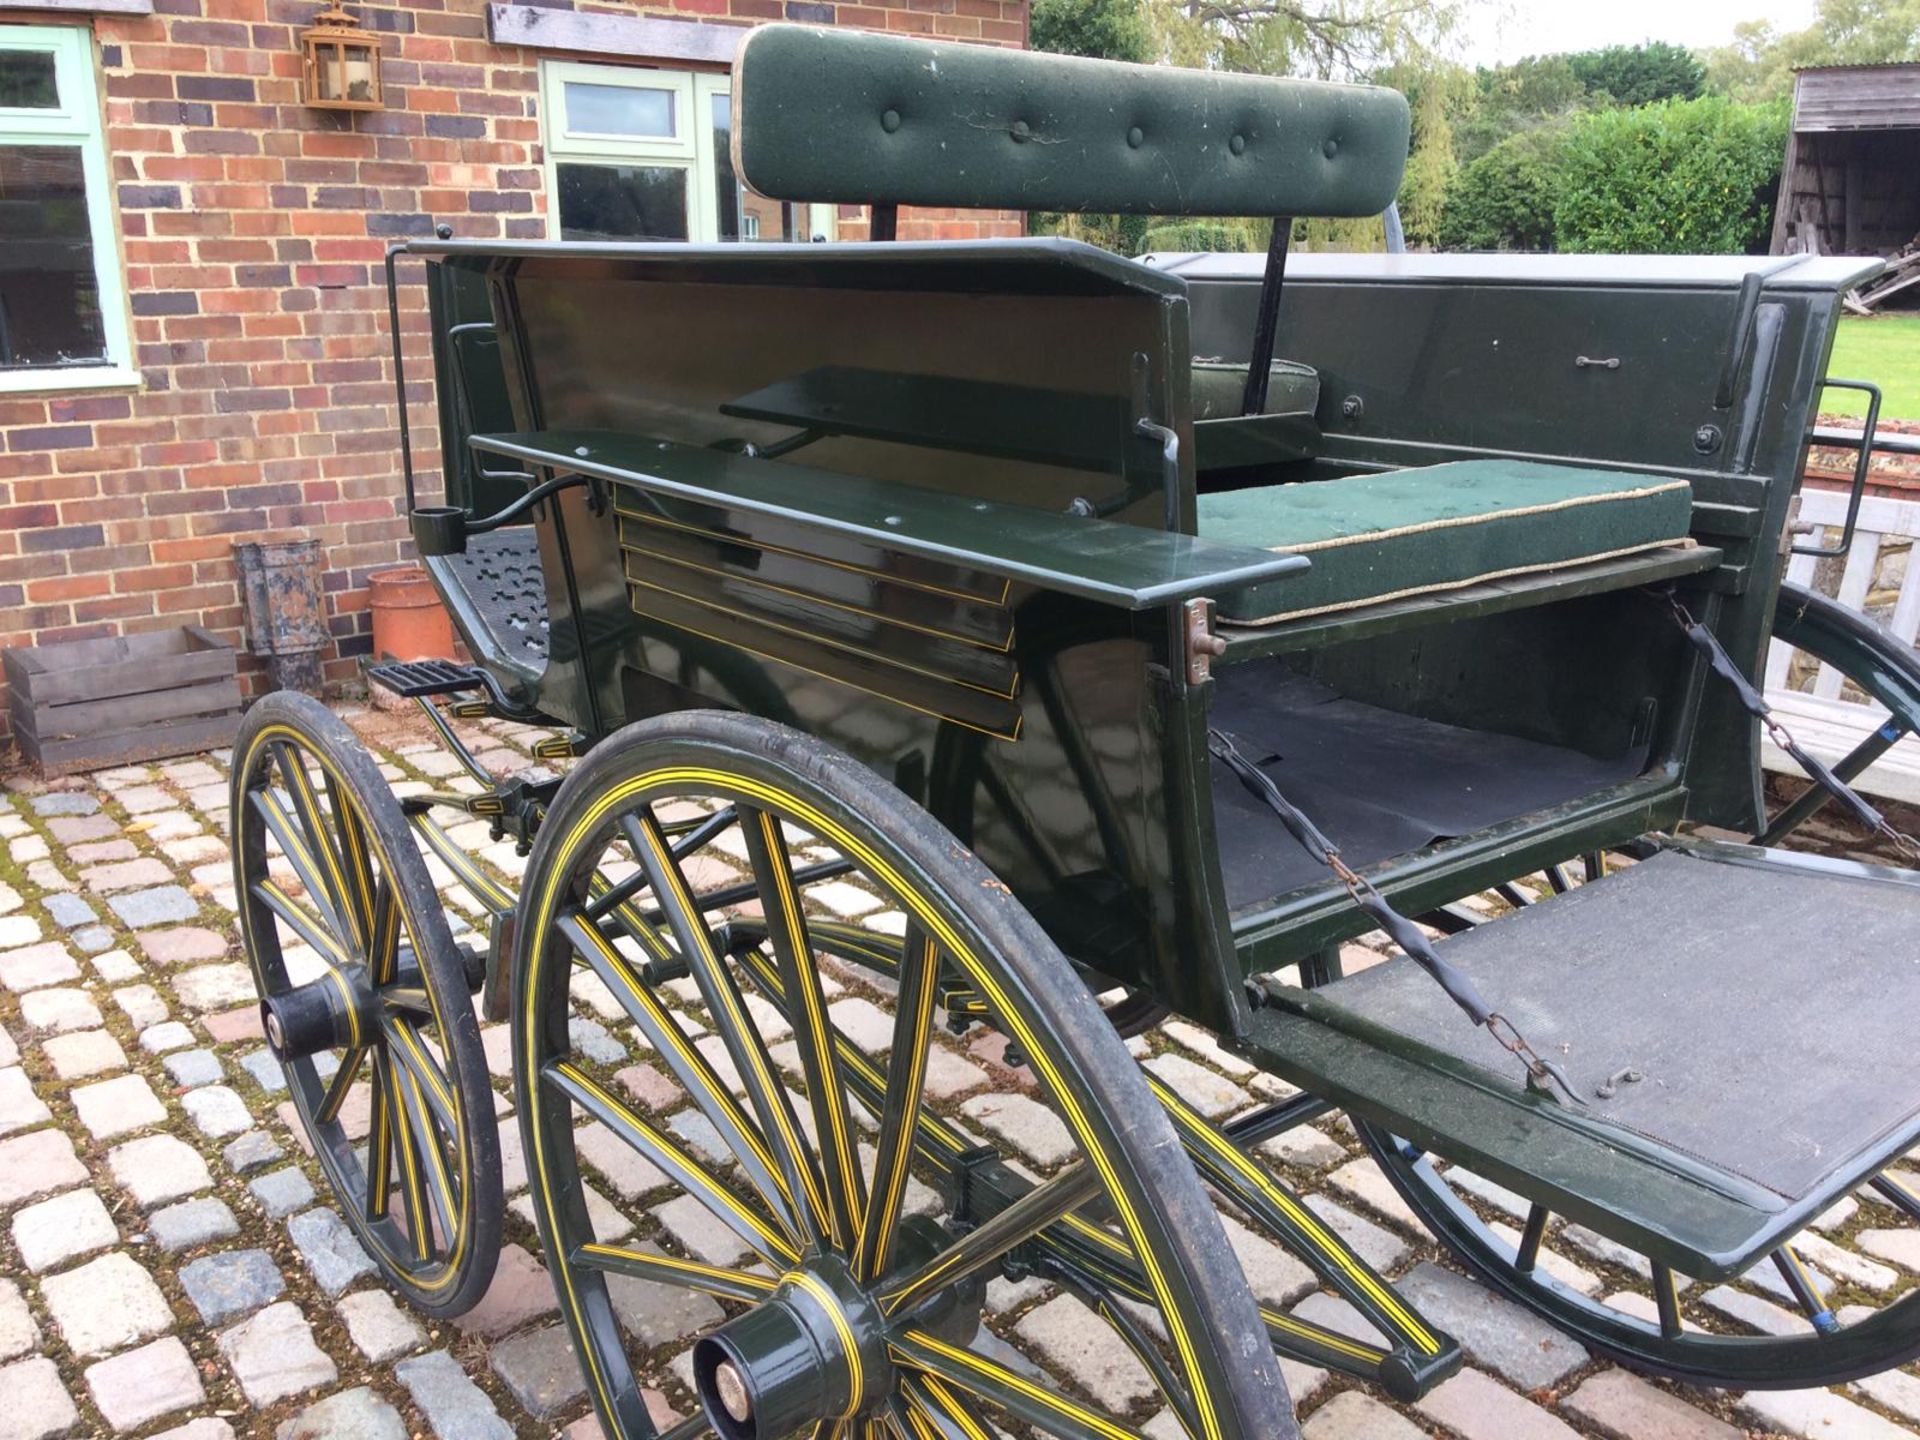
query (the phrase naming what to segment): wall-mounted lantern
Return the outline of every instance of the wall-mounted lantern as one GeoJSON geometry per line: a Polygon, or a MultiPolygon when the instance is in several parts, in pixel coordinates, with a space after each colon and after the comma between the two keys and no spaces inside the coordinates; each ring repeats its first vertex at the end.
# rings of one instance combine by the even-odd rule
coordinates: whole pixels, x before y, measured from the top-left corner
{"type": "Polygon", "coordinates": [[[336,3],[318,14],[312,27],[302,33],[303,63],[303,103],[311,107],[341,110],[380,110],[383,106],[378,39],[336,3]]]}

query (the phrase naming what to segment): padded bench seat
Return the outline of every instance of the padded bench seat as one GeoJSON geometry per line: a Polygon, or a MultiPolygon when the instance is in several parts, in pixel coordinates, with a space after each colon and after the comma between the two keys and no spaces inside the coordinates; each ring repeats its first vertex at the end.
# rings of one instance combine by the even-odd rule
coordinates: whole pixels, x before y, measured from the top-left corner
{"type": "Polygon", "coordinates": [[[1199,495],[1198,526],[1200,536],[1305,557],[1311,569],[1262,582],[1219,597],[1218,617],[1227,623],[1264,625],[1515,576],[1577,565],[1676,543],[1688,535],[1692,487],[1683,480],[1514,460],[1471,460],[1409,470],[1199,495]]]}

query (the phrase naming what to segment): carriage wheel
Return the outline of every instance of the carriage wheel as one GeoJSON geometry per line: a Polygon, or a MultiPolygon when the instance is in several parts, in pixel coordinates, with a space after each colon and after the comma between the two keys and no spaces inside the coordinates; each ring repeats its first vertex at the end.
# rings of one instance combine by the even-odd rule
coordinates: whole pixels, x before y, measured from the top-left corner
{"type": "Polygon", "coordinates": [[[443,909],[398,804],[374,762],[344,723],[309,696],[283,692],[267,696],[249,711],[234,748],[231,832],[244,941],[261,1000],[263,1030],[285,1074],[301,1123],[346,1219],[393,1286],[435,1317],[461,1314],[480,1299],[493,1275],[503,1222],[499,1140],[466,964],[451,938],[443,909]]]}
{"type": "MultiPolygon", "coordinates": [[[[1815,697],[1870,699],[1888,712],[1887,722],[1832,765],[1842,780],[1852,780],[1906,735],[1920,731],[1920,654],[1876,623],[1801,585],[1785,584],[1776,604],[1773,634],[1781,647],[1770,657],[1769,675],[1792,687],[1810,680],[1815,697]]],[[[1871,843],[1847,817],[1835,815],[1822,789],[1810,784],[1791,801],[1769,805],[1758,843],[1793,845],[1807,824],[1824,813],[1848,836],[1864,846],[1871,843]]],[[[1897,855],[1889,855],[1890,863],[1905,864],[1897,855]]]]}
{"type": "Polygon", "coordinates": [[[513,1029],[521,1121],[542,1242],[603,1428],[621,1440],[654,1436],[636,1374],[644,1342],[623,1330],[619,1286],[636,1278],[702,1294],[715,1304],[692,1363],[705,1419],[721,1437],[967,1437],[1005,1428],[1091,1440],[1129,1434],[1164,1409],[1197,1440],[1261,1440],[1298,1434],[1259,1317],[1212,1209],[1138,1069],[1072,970],[998,880],[890,785],[815,740],[764,720],[694,711],[635,725],[604,742],[568,778],[535,845],[516,953],[513,1029]],[[1077,1392],[1071,1374],[1035,1382],[980,1325],[986,1281],[1043,1272],[1095,1328],[1109,1325],[1138,1361],[1137,1388],[1116,1405],[1077,1392]],[[1040,1086],[1022,1099],[1024,1151],[1009,1128],[945,1116],[926,1090],[942,967],[962,976],[1024,1052],[1040,1086]],[[877,951],[912,957],[896,969],[883,1066],[849,1043],[822,984],[821,953],[858,964],[848,926],[870,926],[877,951]],[[584,1148],[596,1169],[618,1168],[641,1228],[616,1241],[597,1236],[579,1163],[584,1148]],[[601,1047],[581,1045],[572,1002],[616,1004],[644,1056],[644,1074],[601,1047]],[[1056,1238],[1070,1231],[1136,1262],[1143,1292],[1126,1304],[1056,1238]]]}

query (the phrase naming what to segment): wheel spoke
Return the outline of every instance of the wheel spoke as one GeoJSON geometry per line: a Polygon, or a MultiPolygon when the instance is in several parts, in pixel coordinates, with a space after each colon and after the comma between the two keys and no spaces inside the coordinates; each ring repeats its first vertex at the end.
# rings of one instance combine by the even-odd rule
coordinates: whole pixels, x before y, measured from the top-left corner
{"type": "Polygon", "coordinates": [[[424,987],[388,985],[378,993],[382,1004],[389,1013],[405,1013],[415,1015],[430,1021],[434,1015],[431,997],[424,987]]]}
{"type": "Polygon", "coordinates": [[[1803,1310],[1817,1333],[1824,1335],[1837,1333],[1838,1327],[1834,1316],[1820,1295],[1814,1279],[1797,1253],[1790,1245],[1783,1245],[1772,1253],[1772,1260],[1790,1292],[1803,1310]]]}
{"type": "Polygon", "coordinates": [[[320,808],[319,797],[303,759],[288,743],[274,746],[274,759],[293,806],[310,854],[316,862],[325,891],[331,902],[334,913],[356,928],[342,931],[342,938],[365,942],[364,914],[357,906],[341,856],[333,841],[328,823],[320,808]]]}
{"type": "Polygon", "coordinates": [[[766,1298],[776,1287],[775,1281],[748,1271],[707,1265],[661,1252],[650,1252],[590,1241],[575,1248],[572,1257],[575,1264],[705,1293],[719,1297],[754,1303],[766,1298]]]}
{"type": "Polygon", "coordinates": [[[387,1076],[388,1068],[381,1053],[373,1051],[370,1078],[370,1122],[368,1140],[364,1212],[368,1221],[378,1221],[387,1217],[392,1175],[391,1167],[393,1138],[390,1116],[387,1076]]]}
{"type": "Polygon", "coordinates": [[[580,1106],[669,1176],[769,1263],[782,1268],[797,1262],[800,1253],[773,1220],[755,1213],[741,1199],[711,1178],[688,1152],[637,1115],[591,1077],[567,1061],[550,1062],[542,1071],[543,1080],[580,1106]]]}
{"type": "Polygon", "coordinates": [[[916,1437],[924,1437],[928,1440],[994,1440],[995,1433],[963,1395],[956,1394],[941,1381],[930,1375],[910,1375],[903,1378],[902,1389],[907,1399],[909,1420],[916,1437]]]}
{"type": "Polygon", "coordinates": [[[320,1126],[334,1123],[353,1083],[356,1074],[370,1051],[363,1045],[347,1051],[314,1112],[314,1122],[320,1126]]]}
{"type": "Polygon", "coordinates": [[[383,873],[378,877],[372,909],[371,934],[367,955],[368,972],[376,986],[391,983],[397,972],[399,944],[402,928],[402,918],[397,891],[390,876],[383,873]]]}
{"type": "Polygon", "coordinates": [[[843,1080],[834,1057],[827,1010],[800,897],[796,889],[779,819],[763,811],[747,810],[742,820],[750,860],[786,994],[799,997],[800,1013],[792,1023],[818,1133],[832,1239],[843,1252],[851,1249],[866,1220],[866,1196],[843,1080]]]}
{"type": "Polygon", "coordinates": [[[940,1378],[959,1390],[996,1405],[1016,1417],[1064,1440],[1138,1440],[1137,1432],[1021,1376],[995,1361],[952,1345],[924,1331],[910,1330],[891,1338],[888,1343],[897,1360],[940,1378]]]}
{"type": "Polygon", "coordinates": [[[360,930],[370,960],[375,937],[376,885],[367,839],[350,804],[331,777],[323,774],[323,792],[331,815],[333,847],[341,860],[346,904],[360,930]]]}
{"type": "Polygon", "coordinates": [[[325,924],[335,938],[333,948],[344,953],[350,942],[350,933],[334,900],[318,860],[298,831],[298,824],[275,793],[264,787],[252,791],[250,800],[297,875],[310,900],[319,911],[325,924]]]}
{"type": "Polygon", "coordinates": [[[250,892],[288,926],[300,940],[335,964],[345,964],[349,957],[320,919],[310,914],[270,878],[252,882],[250,892]]]}
{"type": "Polygon", "coordinates": [[[409,1131],[421,1164],[421,1175],[434,1218],[438,1221],[442,1238],[451,1247],[460,1211],[453,1174],[420,1080],[414,1072],[403,1066],[398,1073],[405,1102],[409,1131]]]}
{"type": "Polygon", "coordinates": [[[388,1109],[390,1134],[399,1160],[398,1175],[409,1234],[418,1260],[425,1263],[430,1257],[431,1231],[427,1213],[429,1204],[421,1171],[421,1158],[414,1144],[407,1108],[407,1098],[398,1068],[389,1053],[381,1052],[380,1059],[385,1077],[384,1096],[388,1109]]]}
{"type": "Polygon", "coordinates": [[[871,1202],[860,1235],[854,1269],[857,1282],[869,1283],[887,1270],[918,1133],[914,1120],[920,1111],[930,1049],[939,964],[937,948],[918,926],[909,927],[900,967],[893,1041],[880,1128],[871,1202]]]}
{"type": "Polygon", "coordinates": [[[566,914],[557,921],[557,927],[598,978],[605,984],[666,1064],[702,1114],[712,1124],[790,1238],[797,1238],[792,1201],[762,1136],[701,1053],[689,1041],[683,1030],[647,987],[636,982],[630,968],[595,927],[576,914],[566,914]]]}
{"type": "Polygon", "coordinates": [[[1535,1269],[1546,1226],[1550,1213],[1545,1206],[1536,1203],[1531,1205],[1519,1243],[1516,1249],[1516,1268],[1523,1274],[1530,1273],[1535,1269]]]}
{"type": "Polygon", "coordinates": [[[1100,1193],[1101,1183],[1095,1168],[1079,1160],[1052,1179],[1036,1187],[969,1232],[918,1271],[880,1294],[882,1309],[889,1315],[908,1313],[921,1302],[991,1264],[1100,1193]]]}
{"type": "Polygon", "coordinates": [[[815,1240],[825,1237],[822,1225],[829,1213],[820,1177],[763,1040],[747,1012],[734,980],[716,951],[702,915],[649,810],[624,819],[626,833],[640,865],[646,870],[684,961],[688,964],[708,1009],[708,1015],[735,1066],[788,1189],[795,1197],[801,1223],[815,1240]]]}
{"type": "Polygon", "coordinates": [[[1651,1277],[1661,1331],[1664,1338],[1671,1340],[1679,1338],[1682,1333],[1678,1286],[1673,1272],[1668,1266],[1654,1262],[1652,1266],[1651,1277]]]}
{"type": "Polygon", "coordinates": [[[460,1131],[451,1084],[440,1065],[426,1048],[418,1032],[410,1021],[396,1015],[383,1018],[382,1026],[392,1052],[420,1090],[422,1099],[433,1119],[449,1138],[456,1137],[460,1131]]]}

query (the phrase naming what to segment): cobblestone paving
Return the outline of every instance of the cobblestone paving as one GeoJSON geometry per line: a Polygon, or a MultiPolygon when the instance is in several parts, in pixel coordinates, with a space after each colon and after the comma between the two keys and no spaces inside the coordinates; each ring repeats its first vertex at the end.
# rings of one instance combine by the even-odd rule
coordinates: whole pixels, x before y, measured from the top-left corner
{"type": "MultiPolygon", "coordinates": [[[[43,785],[16,775],[0,798],[0,1440],[99,1435],[452,1440],[597,1434],[538,1253],[509,1093],[505,1028],[489,1027],[486,1046],[501,1100],[508,1194],[507,1245],[495,1285],[478,1310],[454,1323],[432,1323],[396,1304],[379,1285],[291,1126],[283,1084],[260,1039],[249,977],[235,939],[224,755],[210,755],[43,785]]],[[[1900,1372],[1829,1391],[1743,1395],[1670,1390],[1607,1365],[1442,1263],[1344,1124],[1335,1118],[1263,1147],[1326,1220],[1464,1343],[1470,1367],[1409,1408],[1300,1365],[1287,1368],[1311,1440],[1386,1440],[1423,1435],[1510,1440],[1574,1436],[1730,1440],[1739,1434],[1852,1439],[1920,1434],[1920,1379],[1900,1372]]],[[[1144,1375],[1111,1332],[1086,1325],[1076,1303],[1033,1281],[994,1287],[992,1320],[1011,1363],[1050,1366],[1090,1393],[1123,1404],[1144,1375]]],[[[928,1089],[1040,1164],[1060,1140],[987,1042],[940,1051],[928,1089]]],[[[1132,1042],[1146,1064],[1209,1117],[1224,1119],[1284,1090],[1179,1021],[1132,1042]]],[[[1815,1260],[1853,1289],[1888,1297],[1920,1275],[1920,1236],[1861,1225],[1831,1214],[1815,1260]]],[[[713,1301],[687,1294],[630,1318],[651,1356],[649,1401],[662,1420],[693,1408],[685,1347],[720,1315],[713,1301]]],[[[454,763],[409,721],[349,711],[401,793],[449,783],[454,763]]],[[[1243,1229],[1232,1236],[1261,1297],[1338,1325],[1342,1306],[1294,1259],[1243,1229]]],[[[1620,1257],[1599,1237],[1566,1232],[1547,1264],[1589,1294],[1621,1283],[1620,1257]]],[[[1760,1277],[1705,1300],[1729,1325],[1791,1323],[1760,1277]]],[[[495,770],[524,768],[532,731],[484,723],[467,734],[495,770]]],[[[612,1156],[599,1163],[601,1223],[619,1231],[643,1220],[612,1156]]],[[[871,1001],[848,993],[832,1008],[847,1035],[887,1037],[892,1021],[871,1001]]],[[[509,879],[524,863],[476,824],[455,834],[509,879]]],[[[697,1244],[673,1201],[652,1218],[697,1244]]],[[[479,916],[436,865],[453,914],[479,916]]],[[[603,1027],[593,1037],[624,1057],[623,1041],[603,1027]]],[[[1502,1209],[1504,1193],[1485,1187],[1490,1216],[1502,1209]]]]}

